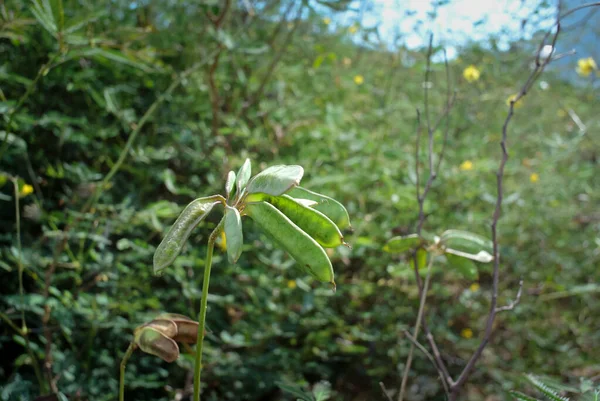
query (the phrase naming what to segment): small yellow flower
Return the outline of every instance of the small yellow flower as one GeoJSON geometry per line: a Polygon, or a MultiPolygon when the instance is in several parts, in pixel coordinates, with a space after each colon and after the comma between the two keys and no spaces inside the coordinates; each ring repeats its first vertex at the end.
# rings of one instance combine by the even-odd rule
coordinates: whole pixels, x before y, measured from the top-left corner
{"type": "Polygon", "coordinates": [[[25,197],[30,194],[34,191],[32,186],[28,184],[24,184],[20,191],[19,192],[19,197],[25,197]]]}
{"type": "Polygon", "coordinates": [[[364,82],[364,77],[361,75],[356,75],[353,80],[356,85],[362,85],[364,82]]]}
{"type": "Polygon", "coordinates": [[[478,68],[473,65],[471,65],[466,68],[465,68],[463,72],[463,76],[467,82],[473,82],[477,81],[480,77],[481,74],[478,68]]]}
{"type": "Polygon", "coordinates": [[[322,18],[324,19],[322,20],[325,25],[329,25],[331,23],[331,19],[327,17],[326,18],[322,18]]]}
{"type": "Polygon", "coordinates": [[[576,69],[577,73],[581,76],[586,77],[590,75],[594,70],[597,70],[597,65],[595,61],[592,57],[587,57],[589,58],[579,59],[578,61],[578,65],[576,69]]]}
{"type": "Polygon", "coordinates": [[[472,161],[468,160],[467,160],[460,164],[459,169],[462,171],[469,171],[473,169],[473,165],[472,161]]]}
{"type": "Polygon", "coordinates": [[[355,34],[358,30],[358,27],[355,25],[353,25],[348,28],[348,32],[351,34],[355,34]]]}
{"type": "Polygon", "coordinates": [[[558,109],[557,112],[557,116],[561,118],[562,118],[566,117],[568,113],[563,109],[558,109]]]}
{"type": "Polygon", "coordinates": [[[295,280],[289,280],[287,283],[287,287],[291,289],[295,289],[297,286],[297,284],[295,280]]]}
{"type": "Polygon", "coordinates": [[[472,329],[468,328],[464,328],[466,329],[462,329],[460,334],[462,338],[469,339],[473,337],[473,333],[472,329]]]}
{"type": "Polygon", "coordinates": [[[351,66],[352,62],[351,58],[345,57],[344,56],[343,61],[344,66],[348,67],[351,66]]]}
{"type": "Polygon", "coordinates": [[[480,285],[477,283],[473,283],[470,287],[470,291],[472,292],[476,292],[480,289],[480,285]]]}
{"type": "Polygon", "coordinates": [[[530,176],[530,182],[532,183],[536,183],[538,182],[540,177],[539,178],[539,174],[535,173],[532,173],[530,176]]]}
{"type": "MultiPolygon", "coordinates": [[[[518,94],[516,94],[508,97],[506,101],[506,105],[509,106],[513,100],[517,98],[518,94]]],[[[521,96],[514,104],[514,108],[516,109],[521,107],[522,105],[523,99],[521,96]]]]}

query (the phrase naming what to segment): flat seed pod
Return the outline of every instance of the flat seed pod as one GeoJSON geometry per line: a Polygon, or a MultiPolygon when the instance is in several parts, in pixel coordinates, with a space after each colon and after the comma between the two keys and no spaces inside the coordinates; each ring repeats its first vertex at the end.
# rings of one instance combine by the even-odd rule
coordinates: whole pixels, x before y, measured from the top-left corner
{"type": "Polygon", "coordinates": [[[183,211],[169,230],[158,247],[155,252],[153,261],[155,274],[159,272],[171,264],[181,251],[192,231],[208,214],[216,204],[223,202],[222,196],[210,196],[212,197],[199,198],[191,202],[183,211]]]}
{"type": "Polygon", "coordinates": [[[399,236],[389,239],[383,249],[385,252],[394,253],[400,253],[405,252],[409,250],[414,249],[422,243],[421,238],[416,234],[411,234],[406,236],[399,236]]]}
{"type": "Polygon", "coordinates": [[[487,253],[493,253],[493,243],[486,238],[477,234],[466,231],[458,230],[446,230],[440,237],[440,241],[445,247],[470,254],[477,254],[481,251],[485,251],[487,253]]]}
{"type": "Polygon", "coordinates": [[[184,343],[191,344],[195,344],[197,340],[198,323],[190,318],[186,316],[178,314],[170,313],[166,313],[158,316],[155,320],[160,319],[166,319],[172,321],[177,327],[177,334],[171,337],[174,341],[184,343]]]}
{"type": "Polygon", "coordinates": [[[298,186],[286,193],[293,198],[305,199],[318,202],[310,207],[314,208],[324,214],[328,217],[337,225],[339,229],[344,229],[350,227],[350,221],[348,213],[345,207],[339,202],[332,198],[306,189],[298,186]]]}
{"type": "Polygon", "coordinates": [[[230,198],[230,195],[234,197],[235,193],[236,175],[234,171],[229,171],[225,186],[227,199],[228,198],[230,198]]]}
{"type": "Polygon", "coordinates": [[[141,327],[151,327],[159,331],[167,337],[172,338],[178,334],[178,330],[177,326],[175,322],[167,318],[156,318],[148,323],[141,327]]]}
{"type": "Polygon", "coordinates": [[[136,333],[135,342],[138,347],[144,352],[158,357],[167,362],[173,362],[179,357],[179,349],[175,341],[161,333],[161,332],[151,327],[147,326],[142,328],[136,333]]]}
{"type": "Polygon", "coordinates": [[[251,163],[249,159],[246,159],[244,163],[239,170],[237,176],[237,189],[238,193],[241,193],[244,189],[248,183],[249,180],[251,176],[251,163]]]}
{"type": "Polygon", "coordinates": [[[333,248],[345,244],[343,236],[337,226],[325,215],[317,210],[313,209],[302,204],[291,197],[285,194],[281,196],[269,196],[266,200],[282,212],[300,228],[324,247],[333,248]]]}
{"type": "Polygon", "coordinates": [[[263,193],[274,196],[278,196],[281,195],[299,184],[302,178],[304,170],[301,166],[295,165],[276,165],[266,169],[251,179],[247,187],[247,192],[251,194],[256,193],[263,193]]]}
{"type": "Polygon", "coordinates": [[[295,224],[286,216],[274,206],[266,202],[259,202],[246,205],[245,213],[253,219],[256,223],[271,240],[281,248],[290,254],[296,261],[300,269],[306,272],[322,282],[329,282],[335,285],[333,268],[329,259],[323,248],[312,238],[295,224]]]}
{"type": "Polygon", "coordinates": [[[240,215],[238,209],[228,206],[227,205],[225,215],[224,230],[226,237],[228,259],[232,263],[236,263],[242,252],[243,241],[242,224],[240,215]]]}

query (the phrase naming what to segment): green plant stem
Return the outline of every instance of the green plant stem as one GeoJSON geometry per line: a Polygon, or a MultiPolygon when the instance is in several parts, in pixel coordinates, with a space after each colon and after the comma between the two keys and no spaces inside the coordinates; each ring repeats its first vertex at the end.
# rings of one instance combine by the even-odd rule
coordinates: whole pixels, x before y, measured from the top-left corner
{"type": "Polygon", "coordinates": [[[59,52],[51,56],[48,62],[42,65],[38,71],[34,80],[30,83],[25,92],[18,101],[16,105],[12,108],[8,114],[8,119],[6,125],[4,137],[0,149],[0,161],[3,156],[9,145],[8,138],[11,130],[11,126],[15,115],[18,110],[22,107],[25,102],[33,92],[41,78],[46,75],[52,67],[52,65],[59,55],[59,52]]]}
{"type": "Polygon", "coordinates": [[[124,401],[125,376],[126,365],[129,359],[136,348],[135,342],[132,341],[129,345],[128,349],[126,351],[125,355],[124,355],[120,365],[120,375],[119,396],[119,401],[124,401]]]}
{"type": "MultiPolygon", "coordinates": [[[[413,336],[412,336],[415,341],[417,340],[421,324],[422,319],[424,312],[424,308],[430,280],[431,274],[431,270],[433,259],[433,255],[431,255],[427,265],[427,269],[426,276],[420,300],[418,313],[416,322],[414,327],[413,336]]],[[[399,401],[403,401],[403,399],[410,370],[415,346],[414,343],[411,343],[409,354],[407,358],[401,384],[401,387],[398,399],[399,401]]]]}
{"type": "Polygon", "coordinates": [[[202,290],[200,311],[198,319],[199,323],[197,335],[197,344],[195,358],[193,401],[200,401],[200,387],[202,367],[202,363],[203,343],[205,335],[205,323],[210,276],[212,264],[212,259],[215,242],[223,229],[224,221],[223,217],[217,226],[210,235],[208,242],[202,290]]]}
{"type": "Polygon", "coordinates": [[[39,385],[40,389],[40,394],[44,394],[46,391],[46,387],[41,371],[39,364],[36,358],[35,354],[32,349],[27,333],[20,329],[4,313],[0,312],[0,319],[4,320],[18,335],[25,339],[26,349],[31,359],[31,363],[39,385]]]}

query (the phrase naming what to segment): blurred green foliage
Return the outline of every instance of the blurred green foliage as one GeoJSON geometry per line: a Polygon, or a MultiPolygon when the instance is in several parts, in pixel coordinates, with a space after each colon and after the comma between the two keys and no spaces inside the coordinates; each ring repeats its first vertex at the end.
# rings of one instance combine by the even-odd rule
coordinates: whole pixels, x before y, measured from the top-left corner
{"type": "MultiPolygon", "coordinates": [[[[40,393],[31,355],[39,362],[43,384],[75,400],[115,400],[119,363],[135,327],[163,311],[197,316],[207,235],[217,222],[212,216],[193,235],[172,269],[159,277],[152,275],[152,256],[163,235],[186,204],[203,194],[222,193],[227,172],[248,157],[263,164],[301,164],[306,172],[303,185],[332,196],[347,206],[355,231],[345,234],[353,249],[338,248],[332,253],[338,290],[336,294],[295,270],[293,261],[250,227],[245,233],[247,248],[235,267],[220,251],[215,256],[209,303],[207,348],[203,378],[204,400],[285,400],[280,388],[332,384],[327,397],[348,400],[384,399],[378,382],[395,389],[410,345],[401,332],[413,326],[419,297],[408,259],[381,251],[387,238],[414,232],[416,221],[414,132],[416,108],[422,108],[424,86],[428,87],[432,119],[443,109],[447,82],[443,63],[433,63],[432,83],[424,83],[425,51],[391,50],[358,22],[347,26],[334,23],[337,10],[349,3],[318,1],[168,1],[7,0],[0,5],[0,111],[3,123],[0,133],[0,313],[0,400],[30,400],[40,393]],[[12,176],[20,193],[18,237],[12,176]],[[24,295],[19,294],[19,266],[23,267],[24,295]],[[166,89],[179,78],[182,85],[166,89]]],[[[503,213],[499,228],[502,253],[500,303],[514,298],[520,277],[526,282],[520,307],[497,318],[496,332],[464,394],[468,400],[511,399],[508,390],[521,387],[523,371],[558,376],[566,383],[584,377],[598,381],[600,217],[598,92],[591,85],[561,81],[551,69],[518,108],[510,127],[503,213]]],[[[436,233],[455,228],[487,236],[496,194],[495,172],[500,156],[499,141],[508,98],[519,90],[540,37],[518,42],[506,52],[476,42],[464,47],[450,64],[451,85],[458,91],[444,163],[425,205],[425,231],[436,233]],[[468,83],[461,74],[470,64],[482,71],[479,79],[468,83]]],[[[427,318],[452,373],[459,372],[478,343],[489,303],[490,274],[487,265],[478,265],[477,273],[468,278],[441,261],[434,266],[427,318]]],[[[192,351],[183,349],[179,360],[170,365],[140,354],[131,359],[127,372],[127,400],[167,400],[191,394],[192,351]]],[[[408,396],[412,401],[442,397],[435,370],[424,356],[416,353],[408,396]]]]}

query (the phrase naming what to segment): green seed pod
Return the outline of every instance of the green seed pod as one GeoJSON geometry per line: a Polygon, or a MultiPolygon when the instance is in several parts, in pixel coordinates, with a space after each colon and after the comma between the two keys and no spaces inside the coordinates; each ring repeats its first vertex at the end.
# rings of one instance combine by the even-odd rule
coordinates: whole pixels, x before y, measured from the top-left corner
{"type": "Polygon", "coordinates": [[[179,349],[175,341],[168,337],[152,327],[147,326],[142,328],[136,333],[135,340],[136,345],[144,352],[158,357],[167,362],[173,362],[179,357],[179,349]]]}
{"type": "Polygon", "coordinates": [[[241,219],[238,209],[226,205],[225,221],[224,224],[224,230],[226,237],[228,259],[232,263],[236,263],[242,252],[243,242],[243,236],[241,219]]]}
{"type": "Polygon", "coordinates": [[[312,208],[317,210],[324,214],[328,217],[337,225],[339,229],[344,229],[350,227],[350,221],[348,213],[345,207],[339,202],[334,199],[324,195],[310,191],[302,187],[298,186],[292,189],[286,194],[294,198],[310,200],[318,203],[311,206],[312,208]]]}
{"type": "Polygon", "coordinates": [[[276,165],[266,169],[252,178],[248,184],[247,191],[249,194],[258,193],[263,193],[275,196],[281,195],[299,184],[304,172],[303,167],[296,165],[276,165]]]}
{"type": "Polygon", "coordinates": [[[212,197],[199,198],[193,201],[184,209],[157,248],[154,255],[154,273],[156,274],[171,264],[180,252],[190,235],[192,231],[208,214],[217,203],[226,203],[221,195],[211,196],[212,197]]]}
{"type": "Polygon", "coordinates": [[[344,241],[343,236],[338,228],[327,216],[320,212],[304,205],[287,195],[280,196],[268,196],[265,200],[273,205],[282,212],[299,227],[322,246],[328,248],[333,248],[342,245],[347,245],[344,241]]]}
{"type": "Polygon", "coordinates": [[[239,170],[237,176],[237,190],[240,195],[245,188],[251,176],[251,163],[249,159],[246,159],[244,163],[239,170]]]}
{"type": "Polygon", "coordinates": [[[330,260],[322,247],[312,238],[295,224],[286,216],[274,206],[266,202],[260,202],[247,204],[244,213],[251,217],[269,238],[276,244],[291,255],[296,261],[300,269],[315,277],[319,281],[332,283],[335,286],[333,269],[330,260]]]}
{"type": "Polygon", "coordinates": [[[226,192],[226,197],[229,199],[235,196],[236,175],[234,171],[229,171],[225,186],[226,192]]]}

